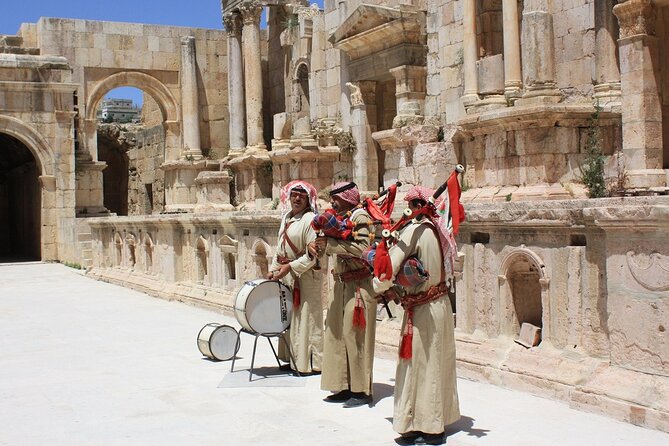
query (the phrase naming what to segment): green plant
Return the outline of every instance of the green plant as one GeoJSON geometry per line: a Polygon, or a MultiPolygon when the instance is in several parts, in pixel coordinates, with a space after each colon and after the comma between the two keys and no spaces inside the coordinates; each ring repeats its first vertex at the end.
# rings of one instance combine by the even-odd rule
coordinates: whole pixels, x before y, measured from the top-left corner
{"type": "Polygon", "coordinates": [[[439,127],[437,135],[437,141],[439,142],[443,142],[444,140],[444,131],[443,127],[439,127]]]}
{"type": "Polygon", "coordinates": [[[295,14],[291,14],[286,17],[286,18],[282,23],[284,29],[290,29],[299,26],[299,20],[297,15],[295,14]]]}
{"type": "Polygon", "coordinates": [[[601,148],[601,135],[599,122],[601,109],[597,104],[595,110],[591,115],[587,131],[587,137],[584,164],[580,168],[583,182],[588,190],[588,194],[590,198],[598,198],[606,196],[606,188],[604,174],[604,158],[601,148]]]}
{"type": "Polygon", "coordinates": [[[512,193],[508,193],[510,194],[506,195],[505,200],[508,202],[512,201],[512,193]]]}
{"type": "Polygon", "coordinates": [[[274,198],[272,202],[271,208],[272,210],[276,210],[278,208],[279,202],[280,201],[279,198],[274,198]]]}
{"type": "Polygon", "coordinates": [[[85,268],[80,265],[80,264],[73,262],[63,261],[62,264],[68,267],[81,270],[85,268]]]}
{"type": "Polygon", "coordinates": [[[271,177],[273,172],[273,165],[271,162],[267,162],[263,164],[261,168],[264,175],[267,175],[271,177]]]}

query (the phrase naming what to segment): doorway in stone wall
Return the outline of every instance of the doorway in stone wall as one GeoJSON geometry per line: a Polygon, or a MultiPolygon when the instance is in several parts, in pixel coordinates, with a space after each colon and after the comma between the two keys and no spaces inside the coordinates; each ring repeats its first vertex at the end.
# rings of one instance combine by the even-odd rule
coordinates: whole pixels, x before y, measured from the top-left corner
{"type": "Polygon", "coordinates": [[[0,261],[28,261],[41,260],[41,189],[39,183],[40,169],[31,151],[19,140],[9,135],[0,133],[0,261]]]}

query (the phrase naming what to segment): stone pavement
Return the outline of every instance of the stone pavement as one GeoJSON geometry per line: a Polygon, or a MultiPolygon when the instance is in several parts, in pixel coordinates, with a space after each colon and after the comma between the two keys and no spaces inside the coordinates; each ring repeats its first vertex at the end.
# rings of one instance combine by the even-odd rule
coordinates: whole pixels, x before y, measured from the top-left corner
{"type": "MultiPolygon", "coordinates": [[[[286,378],[259,378],[249,385],[247,375],[254,338],[244,334],[235,369],[244,379],[230,380],[230,361],[216,362],[204,359],[195,343],[200,328],[212,321],[239,327],[237,320],[212,311],[154,298],[138,292],[87,278],[81,272],[56,264],[27,263],[0,265],[0,445],[22,446],[39,445],[149,445],[287,445],[315,443],[321,445],[395,445],[396,434],[391,429],[394,360],[376,359],[374,380],[375,406],[348,409],[321,401],[328,393],[320,390],[319,376],[291,379],[299,381],[286,387],[286,378]],[[228,385],[218,387],[227,376],[228,385]]],[[[458,380],[463,419],[451,428],[447,444],[466,446],[669,445],[669,434],[634,426],[596,415],[570,409],[565,404],[466,380],[458,380]]],[[[261,338],[255,365],[263,373],[277,366],[267,342],[261,338]]]]}

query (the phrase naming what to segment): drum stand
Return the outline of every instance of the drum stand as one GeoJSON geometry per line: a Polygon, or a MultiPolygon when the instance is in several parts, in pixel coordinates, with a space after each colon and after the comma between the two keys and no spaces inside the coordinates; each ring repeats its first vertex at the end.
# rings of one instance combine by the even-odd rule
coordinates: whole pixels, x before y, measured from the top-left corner
{"type": "MultiPolygon", "coordinates": [[[[257,344],[259,337],[265,337],[268,341],[279,367],[282,367],[276,351],[270,338],[275,337],[284,341],[292,364],[296,364],[286,334],[287,329],[279,333],[259,333],[248,330],[242,327],[238,334],[238,343],[242,332],[249,334],[255,337],[251,362],[251,366],[249,376],[249,381],[252,381],[253,372],[256,352],[257,344]]],[[[231,366],[231,372],[234,372],[234,367],[236,358],[236,354],[233,358],[231,366]]],[[[295,369],[296,376],[301,376],[299,371],[295,369]]]]}

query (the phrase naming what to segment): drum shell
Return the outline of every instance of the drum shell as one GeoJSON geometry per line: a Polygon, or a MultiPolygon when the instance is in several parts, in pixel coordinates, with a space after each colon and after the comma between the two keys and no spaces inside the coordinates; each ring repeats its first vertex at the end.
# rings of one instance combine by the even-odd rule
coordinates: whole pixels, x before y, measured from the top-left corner
{"type": "Polygon", "coordinates": [[[234,308],[235,316],[242,327],[248,331],[262,334],[279,333],[289,328],[292,312],[292,292],[285,284],[275,280],[257,279],[245,283],[235,297],[234,308]]]}
{"type": "Polygon", "coordinates": [[[216,323],[209,323],[202,328],[198,334],[197,343],[199,351],[205,356],[211,359],[218,360],[227,360],[232,359],[239,350],[240,344],[238,333],[233,327],[216,323]],[[226,345],[226,352],[215,352],[212,343],[220,341],[221,336],[227,337],[227,339],[222,339],[226,345]],[[228,347],[230,343],[235,343],[234,349],[228,347]]]}

